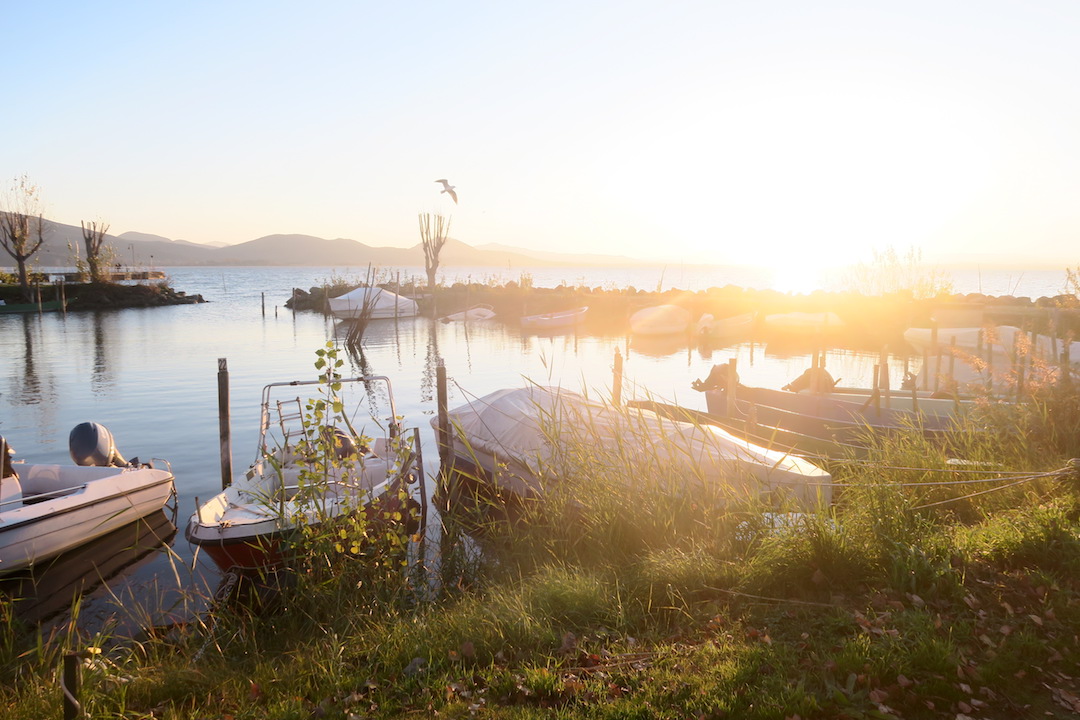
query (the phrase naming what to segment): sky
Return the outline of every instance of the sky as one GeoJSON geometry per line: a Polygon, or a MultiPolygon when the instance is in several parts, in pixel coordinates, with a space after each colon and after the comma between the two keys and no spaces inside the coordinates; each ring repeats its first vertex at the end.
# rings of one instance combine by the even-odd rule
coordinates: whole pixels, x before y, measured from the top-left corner
{"type": "Polygon", "coordinates": [[[494,243],[559,252],[603,253],[681,263],[780,264],[795,270],[864,260],[887,248],[918,250],[926,260],[1075,266],[1080,260],[1080,13],[1079,2],[821,1],[414,2],[234,1],[77,2],[0,0],[1,53],[7,108],[0,115],[0,182],[25,175],[40,186],[46,216],[61,223],[104,220],[115,234],[134,231],[205,243],[237,243],[276,233],[296,233],[404,248],[419,243],[418,213],[447,214],[453,237],[473,245],[494,243]],[[459,205],[440,192],[439,177],[457,187],[459,205]]]}

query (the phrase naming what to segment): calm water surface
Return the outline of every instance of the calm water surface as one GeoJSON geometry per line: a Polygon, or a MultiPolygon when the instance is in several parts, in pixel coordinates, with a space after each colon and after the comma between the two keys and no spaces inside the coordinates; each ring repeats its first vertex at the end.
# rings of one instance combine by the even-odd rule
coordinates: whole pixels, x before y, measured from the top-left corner
{"type": "MultiPolygon", "coordinates": [[[[335,323],[315,313],[293,313],[282,306],[293,288],[320,285],[335,271],[315,268],[187,268],[168,271],[173,288],[203,296],[209,303],[176,307],[0,317],[0,432],[27,462],[70,463],[67,446],[68,431],[81,421],[97,421],[110,428],[123,455],[168,459],[175,474],[179,499],[173,561],[158,553],[112,581],[113,591],[122,596],[167,595],[178,586],[212,587],[218,578],[210,564],[196,563],[181,531],[198,498],[208,498],[220,490],[217,390],[218,358],[226,358],[230,372],[234,470],[241,473],[254,458],[261,386],[274,381],[316,378],[315,351],[335,337],[335,323]]],[[[442,357],[450,379],[450,407],[505,387],[521,386],[527,380],[610,397],[615,351],[625,354],[625,397],[650,396],[704,410],[704,398],[688,388],[692,379],[706,376],[712,365],[737,356],[741,377],[748,384],[778,387],[809,367],[809,354],[775,356],[750,343],[711,351],[681,343],[631,345],[617,328],[609,336],[576,334],[545,336],[522,334],[515,321],[465,326],[417,318],[373,323],[365,335],[363,357],[347,359],[347,375],[380,374],[391,377],[399,413],[421,430],[429,479],[434,473],[437,455],[429,422],[435,412],[434,371],[442,357]]],[[[847,385],[869,385],[876,355],[841,350],[830,355],[828,368],[847,385]]],[[[86,614],[106,614],[114,608],[102,589],[88,602],[86,614]]],[[[633,284],[617,277],[610,282],[620,287],[633,284]]],[[[583,277],[591,287],[606,285],[583,277]]]]}

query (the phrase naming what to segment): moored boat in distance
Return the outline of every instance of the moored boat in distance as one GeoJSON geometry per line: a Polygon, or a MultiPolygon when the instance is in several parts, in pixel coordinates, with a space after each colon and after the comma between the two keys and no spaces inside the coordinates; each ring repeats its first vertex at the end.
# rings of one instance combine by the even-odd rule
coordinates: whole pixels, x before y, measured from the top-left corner
{"type": "Polygon", "coordinates": [[[284,560],[283,545],[301,524],[311,526],[351,514],[363,514],[370,522],[381,522],[389,515],[398,524],[409,523],[415,504],[408,496],[410,483],[424,483],[418,429],[404,429],[398,421],[389,378],[382,376],[364,376],[350,379],[335,379],[335,399],[327,401],[324,381],[295,381],[271,383],[263,387],[258,447],[255,459],[245,474],[208,501],[198,504],[184,531],[189,542],[206,552],[221,569],[255,569],[278,565],[284,560]],[[341,408],[315,427],[304,409],[322,400],[341,408]],[[381,410],[374,406],[376,395],[387,403],[381,410]]]}
{"type": "Polygon", "coordinates": [[[43,562],[161,509],[175,493],[173,473],[165,460],[156,459],[144,464],[136,458],[128,462],[117,452],[110,431],[96,423],[82,423],[73,429],[69,438],[69,449],[75,465],[10,462],[10,449],[0,437],[0,555],[0,574],[43,562]]]}
{"type": "Polygon", "coordinates": [[[35,302],[31,303],[5,303],[0,300],[0,314],[12,314],[61,311],[64,303],[60,300],[51,300],[39,303],[35,302]]]}
{"type": "Polygon", "coordinates": [[[346,320],[404,318],[417,316],[419,312],[418,304],[413,300],[379,287],[365,287],[357,288],[340,296],[328,299],[329,307],[335,317],[346,320]]]}
{"type": "Polygon", "coordinates": [[[530,330],[544,330],[557,329],[575,326],[583,321],[589,308],[586,306],[560,311],[520,317],[521,328],[530,330]]]}
{"type": "Polygon", "coordinates": [[[708,312],[702,315],[697,324],[697,333],[701,339],[710,339],[739,338],[749,335],[753,329],[756,316],[755,312],[749,312],[718,319],[708,312]]]}
{"type": "Polygon", "coordinates": [[[449,314],[439,319],[444,323],[457,322],[478,322],[490,320],[497,316],[494,309],[491,305],[480,303],[472,306],[465,310],[458,312],[449,314]]]}

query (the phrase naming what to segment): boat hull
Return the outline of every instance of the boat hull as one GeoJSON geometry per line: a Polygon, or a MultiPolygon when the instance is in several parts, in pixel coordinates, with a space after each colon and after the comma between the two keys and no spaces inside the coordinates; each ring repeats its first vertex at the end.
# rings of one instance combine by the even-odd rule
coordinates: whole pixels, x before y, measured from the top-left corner
{"type": "Polygon", "coordinates": [[[565,328],[575,326],[583,321],[588,310],[587,306],[561,312],[547,313],[522,317],[520,320],[521,328],[530,330],[548,330],[565,328]]]}
{"type": "MultiPolygon", "coordinates": [[[[171,472],[155,468],[108,468],[15,464],[23,487],[31,487],[43,473],[56,478],[83,478],[83,484],[71,493],[40,500],[31,494],[6,502],[0,516],[0,574],[41,562],[100,537],[161,509],[174,493],[174,479],[171,472]]],[[[2,482],[12,482],[9,477],[2,482]]]]}

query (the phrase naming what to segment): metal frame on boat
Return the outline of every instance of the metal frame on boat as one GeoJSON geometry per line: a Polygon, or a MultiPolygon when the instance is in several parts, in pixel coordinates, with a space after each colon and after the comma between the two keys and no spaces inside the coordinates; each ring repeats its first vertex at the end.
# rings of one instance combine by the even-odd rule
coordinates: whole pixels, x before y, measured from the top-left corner
{"type": "Polygon", "coordinates": [[[399,512],[402,522],[408,522],[415,503],[409,496],[408,485],[417,481],[423,498],[423,464],[418,430],[400,427],[389,378],[382,375],[333,380],[348,397],[340,398],[340,414],[326,410],[327,417],[314,418],[309,409],[321,396],[317,390],[306,397],[291,394],[298,388],[326,388],[325,381],[298,381],[271,383],[263,387],[259,436],[255,460],[242,478],[238,479],[213,498],[197,506],[186,527],[185,536],[194,545],[206,551],[220,568],[259,568],[282,563],[282,542],[301,524],[312,525],[349,514],[362,513],[374,522],[399,512]],[[386,412],[381,414],[373,405],[377,387],[385,394],[386,412]]]}

